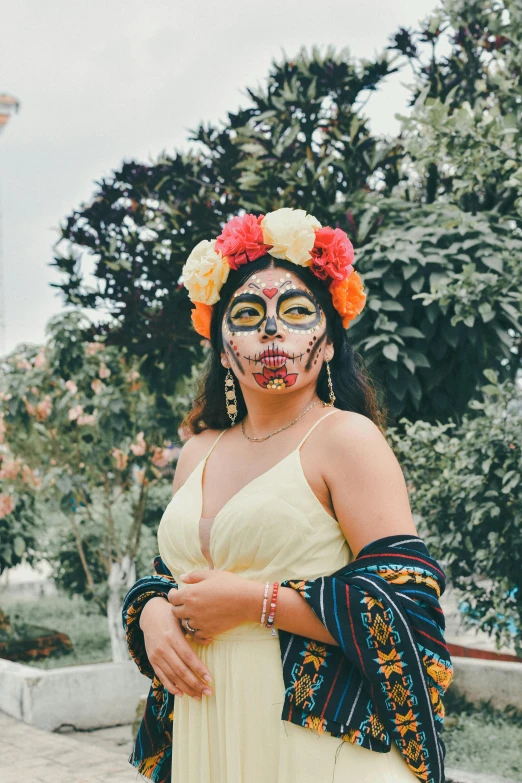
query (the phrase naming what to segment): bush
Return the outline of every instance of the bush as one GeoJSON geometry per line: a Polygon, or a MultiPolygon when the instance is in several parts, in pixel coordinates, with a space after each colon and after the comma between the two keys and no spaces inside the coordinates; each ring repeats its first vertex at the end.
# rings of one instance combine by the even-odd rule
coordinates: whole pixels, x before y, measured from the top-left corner
{"type": "Polygon", "coordinates": [[[403,419],[404,432],[399,435],[396,429],[389,430],[397,456],[404,469],[409,486],[412,510],[421,517],[420,527],[435,555],[443,561],[455,586],[463,592],[469,605],[468,620],[495,637],[498,643],[514,644],[518,652],[522,654],[522,497],[520,490],[522,478],[522,392],[511,382],[498,383],[497,374],[487,369],[484,373],[490,383],[482,387],[482,399],[471,401],[461,423],[432,424],[421,421],[413,423],[403,419]]]}

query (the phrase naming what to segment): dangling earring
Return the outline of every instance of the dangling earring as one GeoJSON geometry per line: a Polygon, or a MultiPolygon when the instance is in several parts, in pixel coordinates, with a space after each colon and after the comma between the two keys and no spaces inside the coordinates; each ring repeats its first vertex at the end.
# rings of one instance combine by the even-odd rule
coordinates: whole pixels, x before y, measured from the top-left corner
{"type": "Polygon", "coordinates": [[[229,367],[225,380],[225,398],[227,413],[231,421],[231,426],[233,426],[237,415],[237,401],[233,374],[232,374],[229,367]]]}
{"type": "Polygon", "coordinates": [[[331,374],[330,368],[328,359],[326,362],[327,378],[329,390],[329,399],[330,399],[329,403],[323,403],[324,406],[329,406],[329,407],[333,406],[336,398],[333,389],[331,374]]]}

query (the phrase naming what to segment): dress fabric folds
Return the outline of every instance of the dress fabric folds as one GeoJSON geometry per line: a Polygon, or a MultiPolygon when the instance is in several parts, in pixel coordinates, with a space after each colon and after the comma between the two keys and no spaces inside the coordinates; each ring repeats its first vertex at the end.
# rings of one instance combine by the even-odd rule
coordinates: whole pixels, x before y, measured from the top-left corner
{"type": "Polygon", "coordinates": [[[442,700],[453,673],[443,636],[444,622],[437,600],[444,588],[444,576],[418,537],[394,536],[372,543],[354,559],[336,520],[324,509],[307,483],[301,464],[300,448],[306,437],[293,452],[238,492],[216,516],[210,535],[210,552],[214,566],[260,582],[277,581],[300,592],[339,643],[339,648],[280,631],[274,636],[258,624],[247,623],[218,636],[207,646],[190,642],[213,676],[213,695],[198,701],[187,696],[175,699],[160,683],[147,659],[139,623],[140,612],[148,598],[186,587],[178,575],[210,567],[201,550],[199,537],[205,457],[174,496],[163,514],[158,531],[159,554],[154,561],[155,574],[138,580],[124,599],[122,618],[131,655],[142,672],[152,680],[143,720],[129,761],[146,777],[159,783],[313,783],[331,781],[335,783],[414,783],[444,783],[444,748],[440,735],[443,712],[442,700]]]}

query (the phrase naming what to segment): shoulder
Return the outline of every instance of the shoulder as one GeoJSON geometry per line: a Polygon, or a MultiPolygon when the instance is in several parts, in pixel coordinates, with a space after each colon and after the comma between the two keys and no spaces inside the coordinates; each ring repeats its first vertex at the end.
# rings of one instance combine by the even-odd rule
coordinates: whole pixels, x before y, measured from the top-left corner
{"type": "Polygon", "coordinates": [[[323,467],[323,477],[329,489],[338,521],[353,552],[357,553],[367,544],[384,536],[400,534],[416,535],[406,484],[401,467],[391,447],[379,427],[364,415],[343,411],[331,416],[329,421],[324,424],[325,430],[323,440],[316,445],[320,451],[323,467]]]}
{"type": "Polygon", "coordinates": [[[181,450],[178,459],[173,484],[173,492],[176,492],[184,483],[190,474],[206,455],[219,435],[222,430],[208,429],[200,433],[192,436],[186,441],[181,450]]]}
{"type": "Polygon", "coordinates": [[[323,432],[318,445],[334,459],[341,458],[350,460],[359,458],[365,454],[376,456],[380,454],[393,454],[384,434],[376,424],[366,416],[355,412],[340,410],[334,414],[328,415],[328,420],[318,429],[323,432]]]}
{"type": "Polygon", "coordinates": [[[380,428],[369,417],[350,411],[341,411],[330,416],[324,427],[324,437],[320,446],[327,471],[332,478],[341,468],[345,477],[349,473],[355,482],[369,473],[373,476],[389,473],[402,476],[401,468],[394,452],[380,428]]]}

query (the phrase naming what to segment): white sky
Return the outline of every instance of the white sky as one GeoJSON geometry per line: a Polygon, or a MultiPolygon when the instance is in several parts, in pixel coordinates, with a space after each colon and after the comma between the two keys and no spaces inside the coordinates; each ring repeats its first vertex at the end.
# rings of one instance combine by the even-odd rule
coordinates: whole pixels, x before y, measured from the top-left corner
{"type": "MultiPolygon", "coordinates": [[[[272,60],[295,55],[302,46],[333,44],[337,50],[347,46],[355,56],[369,58],[386,47],[389,37],[399,26],[412,27],[439,4],[432,0],[265,0],[261,3],[201,0],[140,0],[88,0],[5,0],[1,11],[0,90],[16,96],[23,106],[0,135],[0,189],[5,333],[1,353],[10,351],[20,342],[42,342],[46,321],[63,307],[59,292],[49,286],[60,279],[50,264],[59,223],[73,208],[90,199],[97,180],[119,166],[123,159],[151,160],[164,150],[171,152],[186,145],[187,129],[195,128],[200,121],[218,123],[227,113],[247,104],[243,89],[263,83],[272,60]]],[[[376,132],[397,132],[395,113],[406,111],[406,91],[401,82],[411,78],[407,72],[390,80],[385,91],[373,96],[366,109],[376,132]]]]}

